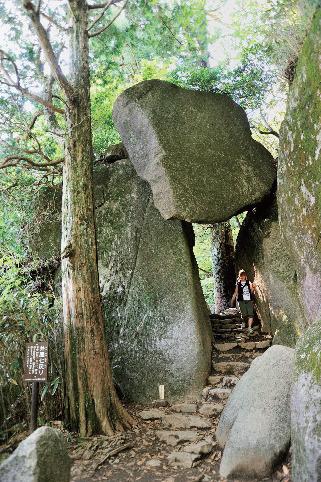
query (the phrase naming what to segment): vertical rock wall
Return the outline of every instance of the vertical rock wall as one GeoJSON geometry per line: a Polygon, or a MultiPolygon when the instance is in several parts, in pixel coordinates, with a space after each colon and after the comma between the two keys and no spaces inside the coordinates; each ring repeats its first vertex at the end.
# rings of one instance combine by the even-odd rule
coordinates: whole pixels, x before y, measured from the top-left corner
{"type": "Polygon", "coordinates": [[[296,339],[302,335],[310,325],[320,319],[321,315],[321,136],[321,69],[320,65],[321,47],[321,13],[318,9],[304,44],[297,64],[295,77],[289,92],[286,113],[281,129],[278,169],[277,204],[273,198],[267,198],[252,212],[248,214],[247,220],[242,227],[239,235],[236,258],[237,266],[246,269],[258,284],[257,304],[264,326],[276,336],[274,342],[294,346],[296,339]]]}
{"type": "Polygon", "coordinates": [[[320,318],[321,314],[321,64],[320,60],[321,52],[321,10],[318,9],[307,37],[303,45],[296,69],[296,74],[288,96],[288,101],[286,113],[281,129],[279,167],[278,172],[278,199],[279,221],[282,236],[286,242],[296,265],[297,291],[308,325],[320,318]]]}

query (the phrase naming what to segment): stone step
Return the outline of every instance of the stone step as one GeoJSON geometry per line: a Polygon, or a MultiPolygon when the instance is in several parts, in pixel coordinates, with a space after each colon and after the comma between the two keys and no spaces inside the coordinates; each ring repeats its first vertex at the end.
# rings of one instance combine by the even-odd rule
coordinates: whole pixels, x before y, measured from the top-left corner
{"type": "Polygon", "coordinates": [[[211,385],[215,385],[221,383],[224,377],[219,375],[210,375],[208,378],[208,384],[211,385]]]}
{"type": "Polygon", "coordinates": [[[175,414],[171,414],[162,416],[162,423],[164,427],[168,427],[182,429],[195,427],[196,428],[211,428],[212,424],[211,422],[202,418],[198,416],[193,415],[193,416],[189,415],[175,414]]]}
{"type": "Polygon", "coordinates": [[[174,412],[191,413],[196,413],[197,411],[197,404],[195,403],[179,403],[171,406],[171,410],[176,411],[174,412]]]}
{"type": "Polygon", "coordinates": [[[220,414],[223,410],[224,406],[222,403],[204,402],[200,405],[199,410],[199,412],[201,415],[209,417],[214,416],[220,414]]]}
{"type": "Polygon", "coordinates": [[[250,365],[249,363],[241,362],[216,362],[218,363],[213,363],[213,368],[215,372],[224,374],[235,375],[237,376],[237,374],[243,373],[248,369],[250,365]]]}
{"type": "Polygon", "coordinates": [[[220,343],[214,344],[214,347],[217,351],[224,352],[231,350],[236,347],[238,346],[238,344],[234,342],[230,343],[220,343]]]}
{"type": "Polygon", "coordinates": [[[174,446],[187,442],[196,442],[200,440],[202,436],[196,431],[183,431],[175,430],[177,431],[169,430],[159,430],[155,432],[156,437],[161,441],[165,442],[167,444],[174,446]]]}
{"type": "Polygon", "coordinates": [[[231,389],[227,388],[212,388],[214,389],[210,389],[208,395],[210,397],[214,400],[224,400],[228,399],[232,391],[231,389]]]}

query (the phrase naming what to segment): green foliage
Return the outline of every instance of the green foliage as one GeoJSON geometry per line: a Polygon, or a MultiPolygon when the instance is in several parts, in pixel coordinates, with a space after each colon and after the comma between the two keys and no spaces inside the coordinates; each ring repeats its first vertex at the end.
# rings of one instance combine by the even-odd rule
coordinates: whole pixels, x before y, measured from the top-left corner
{"type": "Polygon", "coordinates": [[[15,253],[8,254],[0,258],[0,387],[2,402],[0,406],[0,428],[10,428],[16,423],[26,421],[28,416],[30,403],[30,389],[23,380],[24,369],[23,364],[26,343],[36,341],[48,341],[50,361],[49,368],[49,384],[54,382],[53,399],[45,399],[41,409],[42,416],[48,421],[60,415],[62,410],[62,392],[58,388],[57,380],[61,380],[63,373],[62,326],[60,314],[61,308],[49,286],[46,293],[38,293],[37,282],[33,275],[38,266],[15,253]],[[17,403],[20,410],[15,410],[17,403]]]}
{"type": "Polygon", "coordinates": [[[210,231],[209,226],[200,224],[193,224],[194,231],[195,235],[195,239],[194,254],[196,258],[199,270],[201,284],[206,302],[210,306],[214,306],[214,282],[212,270],[211,248],[210,239],[210,231]]]}
{"type": "Polygon", "coordinates": [[[215,93],[225,93],[231,97],[246,110],[250,110],[259,108],[275,79],[275,72],[270,68],[269,70],[265,56],[259,51],[258,46],[255,46],[243,52],[241,61],[237,67],[231,70],[222,65],[212,68],[180,69],[174,70],[170,75],[170,80],[178,85],[186,88],[215,93]]]}

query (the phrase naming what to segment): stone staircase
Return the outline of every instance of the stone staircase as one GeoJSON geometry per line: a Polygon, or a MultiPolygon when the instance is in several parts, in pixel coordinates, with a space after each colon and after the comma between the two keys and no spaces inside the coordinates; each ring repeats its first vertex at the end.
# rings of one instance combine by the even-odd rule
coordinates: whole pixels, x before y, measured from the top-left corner
{"type": "MultiPolygon", "coordinates": [[[[207,386],[203,389],[201,400],[191,403],[185,402],[166,407],[155,404],[154,408],[139,412],[140,417],[149,421],[158,421],[158,426],[155,435],[157,439],[167,445],[167,463],[173,466],[185,468],[195,467],[205,457],[210,454],[218,460],[220,452],[215,449],[215,430],[219,420],[219,416],[223,409],[234,387],[241,377],[248,369],[252,361],[263,353],[271,344],[271,336],[262,333],[259,326],[254,326],[254,334],[249,334],[246,328],[242,328],[242,321],[239,312],[235,309],[230,309],[219,315],[211,315],[214,339],[212,358],[212,365],[213,371],[209,377],[207,386]]],[[[205,478],[201,480],[214,480],[205,478]]]]}
{"type": "Polygon", "coordinates": [[[214,339],[212,357],[212,365],[213,371],[208,379],[208,385],[203,389],[202,396],[203,403],[200,412],[206,413],[216,414],[221,412],[232,390],[241,377],[248,369],[252,361],[270,347],[272,341],[271,336],[263,333],[258,325],[253,326],[254,331],[251,335],[246,328],[242,328],[242,320],[239,312],[236,309],[232,308],[218,315],[211,315],[211,320],[214,339]]]}

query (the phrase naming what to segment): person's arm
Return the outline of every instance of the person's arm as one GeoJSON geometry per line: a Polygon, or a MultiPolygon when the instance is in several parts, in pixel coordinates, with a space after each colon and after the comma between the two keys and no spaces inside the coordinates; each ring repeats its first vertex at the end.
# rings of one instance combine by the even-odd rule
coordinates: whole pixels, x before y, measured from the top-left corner
{"type": "Polygon", "coordinates": [[[233,307],[235,299],[237,295],[238,291],[238,286],[236,286],[235,291],[232,297],[231,303],[231,307],[233,307]]]}
{"type": "Polygon", "coordinates": [[[251,293],[253,294],[255,293],[256,287],[257,286],[256,283],[253,282],[252,284],[250,281],[250,285],[251,293]]]}

